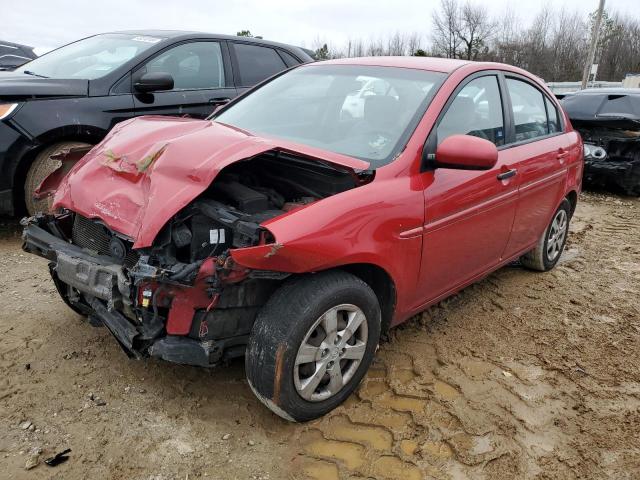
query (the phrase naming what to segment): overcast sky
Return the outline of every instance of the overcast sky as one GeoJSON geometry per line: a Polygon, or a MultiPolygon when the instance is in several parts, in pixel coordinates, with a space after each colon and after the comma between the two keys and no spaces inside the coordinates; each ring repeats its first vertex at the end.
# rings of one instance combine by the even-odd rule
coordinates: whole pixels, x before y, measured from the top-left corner
{"type": "MultiPolygon", "coordinates": [[[[432,10],[440,0],[400,0],[388,1],[366,0],[169,0],[117,0],[95,1],[51,0],[0,0],[1,23],[0,40],[12,41],[37,47],[39,53],[83,37],[102,32],[129,29],[177,29],[232,34],[244,29],[268,39],[310,47],[319,39],[338,45],[345,43],[348,38],[375,38],[396,32],[417,32],[428,38],[432,10]]],[[[517,6],[517,13],[524,24],[528,23],[544,3],[543,1],[475,0],[487,5],[493,15],[499,15],[509,4],[517,6]]],[[[598,0],[558,0],[548,3],[555,8],[563,8],[587,13],[597,8],[598,0]]],[[[607,0],[607,8],[625,14],[637,16],[639,0],[607,0]]]]}

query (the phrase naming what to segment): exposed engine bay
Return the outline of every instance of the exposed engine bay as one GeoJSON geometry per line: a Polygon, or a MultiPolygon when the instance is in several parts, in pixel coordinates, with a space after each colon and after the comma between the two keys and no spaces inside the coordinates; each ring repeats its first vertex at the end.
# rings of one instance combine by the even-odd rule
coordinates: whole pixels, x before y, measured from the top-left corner
{"type": "Polygon", "coordinates": [[[260,228],[261,223],[324,198],[355,187],[357,178],[320,163],[297,160],[293,157],[283,158],[283,154],[267,154],[247,162],[239,162],[226,169],[203,195],[176,216],[168,227],[168,231],[161,232],[160,242],[172,249],[176,259],[180,262],[192,262],[222,254],[230,248],[241,248],[268,242],[268,232],[260,228]]]}
{"type": "Polygon", "coordinates": [[[276,151],[269,151],[251,159],[237,162],[223,169],[207,189],[173,217],[161,230],[151,247],[134,249],[132,240],[110,229],[100,219],[90,219],[67,209],[54,215],[39,215],[24,220],[24,250],[49,258],[51,273],[60,295],[75,311],[88,316],[91,324],[107,326],[130,356],[138,357],[150,355],[179,363],[210,366],[242,354],[257,312],[288,274],[280,272],[250,270],[234,263],[229,250],[275,243],[271,234],[261,223],[368,182],[373,177],[371,172],[356,173],[323,162],[276,151]]]}

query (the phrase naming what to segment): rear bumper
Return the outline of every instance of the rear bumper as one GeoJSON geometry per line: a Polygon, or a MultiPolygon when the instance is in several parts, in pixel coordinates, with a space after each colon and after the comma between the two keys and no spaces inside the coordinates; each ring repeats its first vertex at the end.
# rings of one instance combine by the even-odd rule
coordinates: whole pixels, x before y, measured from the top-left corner
{"type": "Polygon", "coordinates": [[[153,276],[151,268],[149,278],[137,273],[134,279],[123,267],[111,258],[92,254],[52,233],[56,231],[55,216],[38,216],[23,221],[23,250],[48,259],[52,277],[60,294],[67,303],[79,313],[86,314],[94,325],[103,325],[111,332],[128,356],[135,358],[153,356],[172,362],[207,367],[214,366],[224,359],[225,350],[243,342],[238,338],[200,341],[186,336],[167,335],[165,320],[155,312],[140,307],[137,303],[137,284],[141,281],[159,281],[153,276]]]}

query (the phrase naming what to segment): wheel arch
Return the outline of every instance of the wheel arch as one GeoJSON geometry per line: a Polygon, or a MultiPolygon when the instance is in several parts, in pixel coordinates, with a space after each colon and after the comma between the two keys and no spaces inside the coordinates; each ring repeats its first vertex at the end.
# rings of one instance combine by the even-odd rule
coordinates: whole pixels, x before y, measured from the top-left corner
{"type": "Polygon", "coordinates": [[[385,334],[389,329],[395,312],[396,304],[396,287],[392,277],[386,270],[377,265],[369,263],[355,263],[341,266],[334,268],[348,272],[364,281],[374,292],[379,302],[381,310],[381,333],[385,334]]]}
{"type": "Polygon", "coordinates": [[[24,189],[27,174],[37,155],[47,148],[57,143],[70,142],[82,142],[94,145],[98,143],[103,139],[107,132],[99,130],[94,127],[89,127],[85,128],[78,128],[77,131],[69,132],[64,129],[58,129],[48,132],[37,139],[37,146],[26,151],[23,155],[16,159],[12,181],[14,209],[15,214],[23,214],[27,211],[24,199],[25,192],[24,189]]]}
{"type": "Polygon", "coordinates": [[[574,213],[577,206],[578,195],[577,191],[573,190],[572,190],[567,193],[567,194],[565,198],[568,200],[571,206],[570,214],[572,218],[574,213]]]}

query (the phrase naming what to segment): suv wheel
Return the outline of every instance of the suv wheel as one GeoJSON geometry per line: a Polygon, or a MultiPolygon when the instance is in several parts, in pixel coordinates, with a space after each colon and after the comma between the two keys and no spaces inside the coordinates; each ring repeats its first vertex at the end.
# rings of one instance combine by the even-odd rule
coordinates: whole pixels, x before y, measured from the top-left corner
{"type": "Polygon", "coordinates": [[[245,360],[247,377],[252,390],[265,405],[278,415],[290,421],[306,421],[324,415],[342,403],[358,386],[373,359],[380,335],[381,313],[376,295],[365,282],[347,272],[333,271],[294,278],[277,290],[260,312],[252,329],[245,360]]]}
{"type": "Polygon", "coordinates": [[[34,198],[34,192],[46,178],[60,166],[60,161],[51,159],[51,157],[71,148],[80,147],[87,147],[91,145],[83,142],[62,142],[51,145],[43,150],[36,156],[27,173],[24,186],[25,198],[25,205],[29,215],[35,215],[38,211],[49,212],[52,202],[52,197],[38,199],[34,198]]]}
{"type": "Polygon", "coordinates": [[[571,206],[568,200],[564,199],[555,213],[551,222],[539,240],[535,248],[528,252],[520,258],[521,264],[530,269],[540,271],[546,271],[550,270],[556,265],[559,260],[566,243],[569,227],[569,223],[571,215],[571,206]]]}

